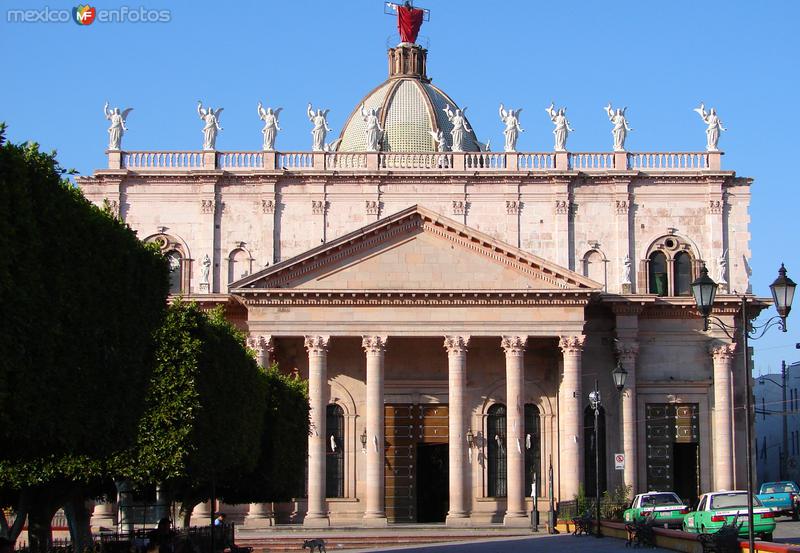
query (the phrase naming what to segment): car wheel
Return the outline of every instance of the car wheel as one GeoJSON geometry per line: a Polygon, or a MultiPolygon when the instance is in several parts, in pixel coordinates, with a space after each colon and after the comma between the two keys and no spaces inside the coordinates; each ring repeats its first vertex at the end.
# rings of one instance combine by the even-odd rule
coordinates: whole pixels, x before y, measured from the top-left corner
{"type": "Polygon", "coordinates": [[[770,541],[770,543],[773,539],[773,533],[771,532],[767,532],[769,533],[765,533],[761,534],[761,539],[764,541],[770,541]]]}
{"type": "Polygon", "coordinates": [[[704,525],[701,525],[700,529],[700,533],[704,534],[706,533],[706,529],[704,525]]]}
{"type": "Polygon", "coordinates": [[[792,515],[792,519],[793,521],[797,521],[800,520],[800,508],[795,508],[793,511],[792,515]]]}

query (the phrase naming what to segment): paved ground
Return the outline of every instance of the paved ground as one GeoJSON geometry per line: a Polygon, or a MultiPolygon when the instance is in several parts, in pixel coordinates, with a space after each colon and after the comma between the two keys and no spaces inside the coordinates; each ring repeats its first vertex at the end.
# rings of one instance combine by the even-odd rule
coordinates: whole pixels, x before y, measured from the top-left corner
{"type": "MultiPolygon", "coordinates": [[[[435,544],[423,546],[377,548],[358,550],[354,550],[350,553],[389,551],[401,550],[406,553],[551,553],[560,549],[567,550],[571,553],[620,553],[632,551],[624,547],[625,541],[620,539],[608,538],[597,539],[592,536],[577,536],[563,535],[540,535],[527,538],[498,538],[448,544],[435,544]]],[[[654,548],[646,551],[667,553],[668,549],[654,548]]]]}
{"type": "Polygon", "coordinates": [[[796,522],[792,521],[791,518],[780,518],[773,536],[774,542],[791,543],[800,546],[800,521],[796,522]]]}

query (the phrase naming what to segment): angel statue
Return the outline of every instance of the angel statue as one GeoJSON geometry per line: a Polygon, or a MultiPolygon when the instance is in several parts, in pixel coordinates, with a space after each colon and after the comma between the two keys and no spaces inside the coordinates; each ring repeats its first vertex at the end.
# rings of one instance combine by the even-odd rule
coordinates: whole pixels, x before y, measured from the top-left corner
{"type": "Polygon", "coordinates": [[[454,113],[448,104],[443,109],[448,119],[453,127],[451,133],[452,140],[451,145],[451,150],[454,152],[463,152],[465,143],[466,133],[468,132],[472,132],[464,115],[467,108],[462,109],[456,109],[454,113]]]}
{"type": "Polygon", "coordinates": [[[219,131],[223,130],[219,123],[219,117],[224,108],[220,108],[215,111],[210,106],[205,109],[202,106],[202,102],[198,100],[197,112],[200,118],[205,122],[203,130],[204,136],[203,150],[215,150],[215,145],[218,132],[219,131]]]}
{"type": "Polygon", "coordinates": [[[633,129],[629,127],[625,114],[627,107],[614,110],[610,101],[609,103],[604,109],[613,125],[612,132],[614,143],[614,152],[621,152],[625,151],[625,142],[628,132],[632,131],[633,129]]]}
{"type": "Polygon", "coordinates": [[[707,126],[706,132],[707,138],[707,143],[706,150],[710,152],[718,152],[718,143],[720,136],[720,131],[728,131],[723,126],[721,121],[717,115],[715,108],[711,108],[709,112],[705,112],[705,106],[703,102],[701,102],[699,107],[692,110],[699,114],[703,121],[707,126]]]}
{"type": "Polygon", "coordinates": [[[312,143],[312,151],[320,152],[326,150],[325,143],[326,134],[332,130],[328,126],[326,118],[330,110],[328,109],[317,109],[315,113],[310,102],[307,107],[307,115],[313,126],[311,133],[313,138],[312,143]]]}
{"type": "Polygon", "coordinates": [[[556,111],[554,102],[551,102],[551,105],[545,110],[548,114],[555,127],[553,131],[555,138],[554,150],[558,152],[562,152],[566,151],[566,144],[569,132],[574,132],[574,129],[571,128],[568,120],[565,114],[566,108],[560,108],[556,111]]]}
{"type": "Polygon", "coordinates": [[[380,115],[382,107],[374,108],[367,110],[362,103],[360,114],[366,125],[366,151],[372,152],[376,152],[380,150],[380,144],[383,134],[383,129],[380,124],[380,115]]]}
{"type": "Polygon", "coordinates": [[[725,275],[727,267],[727,254],[728,250],[726,249],[715,261],[715,276],[714,280],[719,284],[727,284],[725,275]]]}
{"type": "Polygon", "coordinates": [[[436,146],[436,152],[447,152],[447,145],[444,133],[440,128],[438,131],[428,131],[432,138],[436,146]]]}
{"type": "Polygon", "coordinates": [[[104,113],[107,120],[111,121],[111,125],[108,130],[109,136],[109,150],[120,150],[123,133],[128,130],[125,124],[128,115],[134,108],[128,108],[122,111],[118,108],[109,109],[109,104],[107,101],[104,106],[104,113]]]}
{"type": "Polygon", "coordinates": [[[259,117],[265,124],[262,130],[262,134],[264,135],[263,144],[263,151],[274,151],[274,149],[277,132],[282,130],[279,126],[279,115],[283,108],[278,108],[275,110],[269,108],[264,109],[260,100],[258,103],[257,110],[259,117]]]}
{"type": "Polygon", "coordinates": [[[507,110],[504,109],[504,105],[501,103],[499,107],[499,114],[501,121],[505,124],[505,128],[503,132],[505,139],[504,152],[515,152],[517,140],[520,132],[524,132],[519,123],[519,115],[522,111],[522,107],[516,110],[511,109],[507,110]]]}

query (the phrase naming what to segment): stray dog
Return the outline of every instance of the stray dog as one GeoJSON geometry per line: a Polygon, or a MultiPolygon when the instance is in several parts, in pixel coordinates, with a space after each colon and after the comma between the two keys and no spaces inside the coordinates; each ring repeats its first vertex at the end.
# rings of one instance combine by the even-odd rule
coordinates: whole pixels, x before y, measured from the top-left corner
{"type": "Polygon", "coordinates": [[[309,548],[309,553],[313,553],[315,548],[318,550],[318,553],[326,553],[325,543],[323,539],[311,539],[309,540],[304,540],[302,548],[304,549],[309,548]]]}

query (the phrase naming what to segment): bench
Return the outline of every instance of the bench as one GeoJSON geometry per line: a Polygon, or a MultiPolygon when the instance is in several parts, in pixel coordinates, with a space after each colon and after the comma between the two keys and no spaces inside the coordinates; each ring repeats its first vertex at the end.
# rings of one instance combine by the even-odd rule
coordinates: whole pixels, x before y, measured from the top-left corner
{"type": "Polygon", "coordinates": [[[592,518],[588,509],[583,515],[577,516],[570,520],[570,523],[574,525],[572,535],[580,535],[582,534],[589,535],[591,530],[592,518]]]}
{"type": "Polygon", "coordinates": [[[639,520],[626,524],[625,528],[627,532],[628,538],[625,544],[626,547],[634,546],[634,548],[643,547],[655,547],[655,531],[654,533],[655,524],[652,518],[648,517],[643,520],[639,520]]]}

